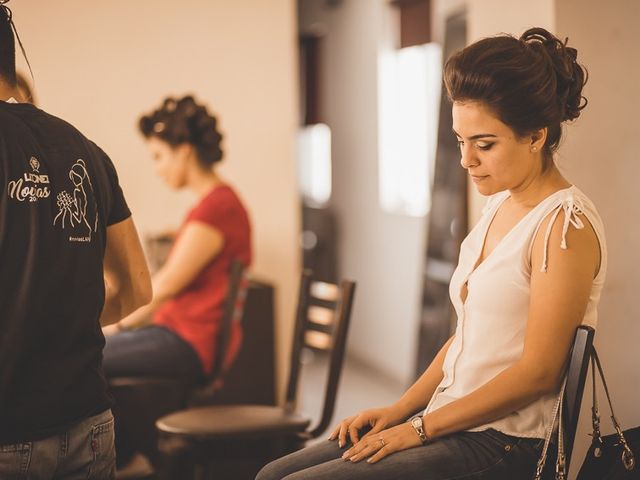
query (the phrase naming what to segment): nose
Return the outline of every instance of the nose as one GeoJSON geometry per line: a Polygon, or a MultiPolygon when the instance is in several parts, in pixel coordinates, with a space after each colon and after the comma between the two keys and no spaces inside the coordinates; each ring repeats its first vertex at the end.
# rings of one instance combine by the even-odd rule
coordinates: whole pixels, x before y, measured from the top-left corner
{"type": "Polygon", "coordinates": [[[460,149],[461,156],[460,163],[463,168],[468,169],[472,167],[477,166],[479,163],[476,156],[475,156],[472,148],[465,145],[462,145],[460,149]]]}

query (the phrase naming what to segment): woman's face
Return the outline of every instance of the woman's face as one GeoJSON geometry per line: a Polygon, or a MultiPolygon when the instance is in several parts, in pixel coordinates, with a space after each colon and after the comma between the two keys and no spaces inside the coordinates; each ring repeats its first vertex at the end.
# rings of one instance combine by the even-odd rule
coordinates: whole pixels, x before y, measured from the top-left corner
{"type": "Polygon", "coordinates": [[[166,142],[156,137],[152,136],[148,138],[147,143],[154,161],[154,168],[157,175],[160,176],[165,183],[172,188],[177,189],[181,188],[186,184],[187,178],[187,154],[185,146],[179,146],[173,147],[166,142]]]}
{"type": "Polygon", "coordinates": [[[480,194],[491,195],[504,190],[519,190],[542,173],[542,158],[540,152],[542,146],[535,136],[520,137],[509,127],[497,118],[489,108],[480,102],[469,101],[467,102],[454,102],[452,109],[453,129],[457,137],[460,147],[462,167],[466,169],[480,194]]]}

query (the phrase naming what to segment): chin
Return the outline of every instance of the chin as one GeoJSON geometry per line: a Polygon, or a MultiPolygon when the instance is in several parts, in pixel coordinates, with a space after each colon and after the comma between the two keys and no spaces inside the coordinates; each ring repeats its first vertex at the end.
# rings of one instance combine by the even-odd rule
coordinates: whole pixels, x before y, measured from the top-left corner
{"type": "Polygon", "coordinates": [[[173,179],[165,179],[165,184],[170,188],[173,190],[180,190],[185,186],[185,182],[173,179]]]}
{"type": "Polygon", "coordinates": [[[498,192],[498,191],[494,189],[487,186],[481,185],[476,185],[476,191],[481,195],[486,196],[490,196],[498,192]]]}
{"type": "Polygon", "coordinates": [[[479,194],[485,196],[490,196],[505,190],[507,189],[504,186],[492,181],[491,177],[479,182],[473,182],[476,189],[479,194]]]}

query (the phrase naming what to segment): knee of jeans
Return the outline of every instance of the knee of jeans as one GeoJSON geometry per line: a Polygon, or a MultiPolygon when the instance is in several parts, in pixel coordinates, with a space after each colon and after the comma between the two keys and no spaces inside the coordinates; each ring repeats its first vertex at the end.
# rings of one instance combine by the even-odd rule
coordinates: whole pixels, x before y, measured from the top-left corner
{"type": "Polygon", "coordinates": [[[260,470],[254,480],[282,480],[285,478],[289,478],[286,473],[282,471],[279,460],[275,460],[264,466],[261,470],[260,470]]]}
{"type": "Polygon", "coordinates": [[[255,480],[274,480],[278,478],[279,477],[274,476],[274,474],[272,466],[274,462],[271,462],[265,466],[260,470],[255,478],[255,480]]]}

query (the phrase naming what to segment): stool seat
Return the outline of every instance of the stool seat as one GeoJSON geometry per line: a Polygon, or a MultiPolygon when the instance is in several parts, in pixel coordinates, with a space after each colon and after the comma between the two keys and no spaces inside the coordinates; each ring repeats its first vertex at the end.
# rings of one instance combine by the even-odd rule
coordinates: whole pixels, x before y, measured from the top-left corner
{"type": "Polygon", "coordinates": [[[288,411],[281,407],[258,405],[231,405],[229,406],[216,406],[193,408],[167,415],[156,422],[156,426],[160,433],[172,434],[205,440],[214,440],[218,438],[228,439],[232,437],[257,436],[264,434],[292,434],[304,432],[310,423],[310,419],[299,413],[288,411]]]}
{"type": "Polygon", "coordinates": [[[167,386],[165,387],[175,388],[178,386],[188,387],[189,383],[181,379],[168,377],[154,377],[138,376],[136,377],[113,377],[108,379],[109,387],[112,388],[135,388],[148,386],[151,387],[160,387],[167,386]]]}

